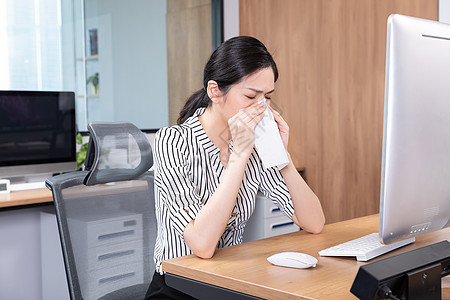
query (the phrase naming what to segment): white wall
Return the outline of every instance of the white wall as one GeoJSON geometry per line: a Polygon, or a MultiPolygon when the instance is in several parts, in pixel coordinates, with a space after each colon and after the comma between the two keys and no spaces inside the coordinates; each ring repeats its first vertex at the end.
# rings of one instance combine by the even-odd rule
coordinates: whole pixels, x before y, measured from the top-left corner
{"type": "Polygon", "coordinates": [[[442,22],[449,23],[450,25],[450,0],[439,0],[439,21],[442,22]]]}
{"type": "Polygon", "coordinates": [[[86,40],[86,52],[89,56],[89,40],[88,29],[98,28],[98,60],[86,61],[86,67],[87,77],[99,71],[99,97],[87,99],[87,122],[98,121],[128,121],[133,123],[141,129],[156,129],[168,125],[168,93],[167,70],[166,27],[166,16],[167,4],[165,0],[156,1],[140,0],[85,0],[86,40]]]}
{"type": "Polygon", "coordinates": [[[115,108],[114,119],[118,121],[125,120],[133,121],[136,126],[143,129],[157,128],[168,125],[168,98],[166,32],[166,14],[167,6],[166,1],[135,0],[131,1],[115,0],[99,0],[99,15],[109,14],[111,18],[112,44],[113,79],[114,101],[115,108]],[[135,107],[129,110],[130,105],[135,107]]]}
{"type": "Polygon", "coordinates": [[[232,37],[240,35],[239,34],[239,0],[225,0],[223,4],[223,9],[224,9],[223,13],[224,21],[224,40],[227,40],[232,37]]]}

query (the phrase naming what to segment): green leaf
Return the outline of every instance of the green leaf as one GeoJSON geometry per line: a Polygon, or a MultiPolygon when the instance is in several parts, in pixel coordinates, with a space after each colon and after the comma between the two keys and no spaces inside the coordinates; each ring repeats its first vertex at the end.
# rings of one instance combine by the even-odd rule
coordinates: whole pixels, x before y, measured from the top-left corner
{"type": "Polygon", "coordinates": [[[76,137],[76,143],[80,145],[82,144],[82,136],[79,132],[76,137]]]}
{"type": "Polygon", "coordinates": [[[96,74],[92,75],[87,79],[86,84],[92,83],[95,87],[96,86],[99,84],[99,73],[94,73],[96,74]]]}
{"type": "Polygon", "coordinates": [[[85,161],[88,146],[88,142],[84,143],[82,141],[82,137],[80,133],[78,133],[76,137],[76,143],[79,145],[81,145],[79,150],[76,154],[77,166],[77,170],[81,170],[81,167],[85,161]]]}

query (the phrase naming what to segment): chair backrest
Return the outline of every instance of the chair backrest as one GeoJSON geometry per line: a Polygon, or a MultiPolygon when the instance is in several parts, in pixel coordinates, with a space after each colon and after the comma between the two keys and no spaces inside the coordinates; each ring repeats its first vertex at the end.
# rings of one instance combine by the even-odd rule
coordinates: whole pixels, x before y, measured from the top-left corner
{"type": "Polygon", "coordinates": [[[156,221],[154,207],[153,173],[148,171],[153,163],[151,147],[145,135],[135,126],[129,123],[93,123],[88,126],[90,137],[86,162],[86,170],[67,173],[49,178],[46,182],[47,187],[52,190],[71,299],[143,299],[154,272],[153,250],[156,237],[156,221]]]}

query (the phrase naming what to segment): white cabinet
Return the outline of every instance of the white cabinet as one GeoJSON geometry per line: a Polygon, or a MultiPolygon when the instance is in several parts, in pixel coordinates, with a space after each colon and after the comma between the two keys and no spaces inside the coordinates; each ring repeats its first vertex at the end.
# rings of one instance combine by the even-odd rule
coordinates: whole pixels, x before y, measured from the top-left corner
{"type": "Polygon", "coordinates": [[[79,216],[68,219],[69,230],[74,231],[71,235],[74,254],[77,258],[76,261],[81,263],[77,267],[80,284],[83,290],[88,291],[84,296],[85,299],[96,299],[108,293],[118,289],[136,284],[141,284],[144,282],[143,257],[143,238],[142,215],[129,212],[117,212],[116,214],[108,213],[108,217],[101,218],[98,213],[94,214],[86,212],[79,216]]]}
{"type": "Polygon", "coordinates": [[[247,223],[244,233],[244,242],[247,242],[255,240],[298,231],[299,227],[291,221],[292,220],[285,216],[275,204],[269,199],[260,193],[258,193],[256,200],[256,204],[254,213],[247,223]]]}

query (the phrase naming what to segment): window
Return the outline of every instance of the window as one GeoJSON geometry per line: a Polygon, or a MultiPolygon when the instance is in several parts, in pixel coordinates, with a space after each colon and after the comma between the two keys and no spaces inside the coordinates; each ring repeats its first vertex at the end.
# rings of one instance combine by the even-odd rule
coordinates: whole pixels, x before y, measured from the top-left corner
{"type": "Polygon", "coordinates": [[[61,11],[61,0],[0,0],[0,89],[7,90],[64,90],[64,74],[63,69],[64,63],[63,34],[61,11]]]}

